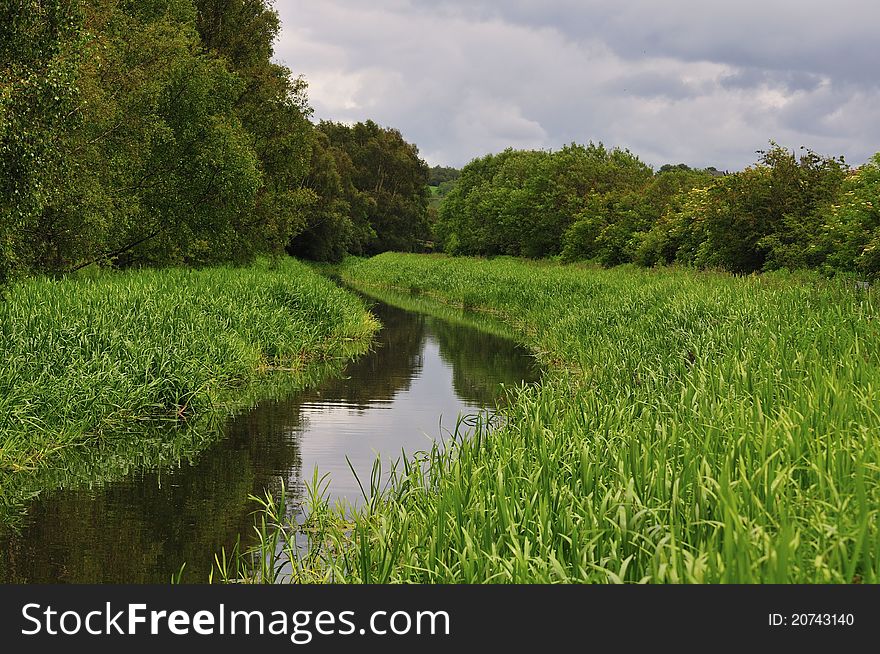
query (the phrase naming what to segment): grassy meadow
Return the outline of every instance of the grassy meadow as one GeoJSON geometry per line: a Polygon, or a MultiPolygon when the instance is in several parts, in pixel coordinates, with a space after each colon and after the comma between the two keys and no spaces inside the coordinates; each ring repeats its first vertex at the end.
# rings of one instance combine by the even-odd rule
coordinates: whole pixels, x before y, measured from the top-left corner
{"type": "Polygon", "coordinates": [[[9,505],[42,487],[94,481],[120,474],[132,464],[179,458],[216,437],[216,424],[235,410],[280,387],[302,385],[316,369],[365,351],[378,325],[359,300],[304,265],[288,260],[242,268],[174,269],[102,274],[92,278],[28,279],[12,287],[0,304],[0,465],[0,498],[9,505]]]}
{"type": "MultiPolygon", "coordinates": [[[[470,309],[507,324],[548,368],[541,386],[516,390],[502,426],[467,428],[452,447],[420,455],[421,464],[402,464],[391,489],[348,516],[322,502],[316,478],[305,533],[312,545],[307,556],[298,555],[281,506],[266,497],[261,528],[264,549],[250,554],[264,563],[250,579],[276,579],[280,564],[293,559],[293,580],[351,582],[424,582],[877,583],[880,579],[880,307],[875,293],[843,282],[780,273],[745,277],[676,269],[594,268],[500,258],[489,260],[388,253],[368,260],[347,260],[341,277],[358,288],[418,296],[421,302],[470,309]]],[[[220,578],[248,576],[223,558],[220,578]]]]}

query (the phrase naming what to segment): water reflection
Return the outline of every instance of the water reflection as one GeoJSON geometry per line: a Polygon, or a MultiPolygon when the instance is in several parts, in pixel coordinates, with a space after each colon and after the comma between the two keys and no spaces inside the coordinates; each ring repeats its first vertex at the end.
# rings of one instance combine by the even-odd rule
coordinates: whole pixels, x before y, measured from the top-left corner
{"type": "Polygon", "coordinates": [[[348,365],[341,376],[281,401],[266,402],[228,424],[226,438],[202,454],[195,464],[171,470],[144,471],[96,489],[53,491],[32,504],[24,530],[0,543],[0,580],[7,582],[166,582],[187,561],[185,580],[206,581],[215,551],[231,547],[239,533],[245,541],[251,532],[254,506],[247,496],[276,488],[285,479],[294,499],[315,468],[330,475],[332,496],[355,501],[361,492],[345,458],[365,480],[378,454],[384,462],[431,447],[431,441],[454,427],[458,415],[494,405],[501,385],[534,380],[539,375],[530,355],[510,341],[468,327],[377,303],[371,308],[383,324],[373,351],[348,365]]]}

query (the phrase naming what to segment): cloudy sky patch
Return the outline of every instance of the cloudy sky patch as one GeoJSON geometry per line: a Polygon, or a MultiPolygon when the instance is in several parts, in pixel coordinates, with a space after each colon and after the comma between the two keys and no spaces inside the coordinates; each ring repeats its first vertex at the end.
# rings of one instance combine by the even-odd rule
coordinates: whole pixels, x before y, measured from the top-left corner
{"type": "Polygon", "coordinates": [[[308,79],[310,100],[317,118],[351,122],[368,119],[400,129],[429,163],[460,166],[475,157],[507,147],[556,149],[569,142],[601,141],[610,146],[627,147],[655,166],[673,162],[738,170],[756,160],[755,150],[765,148],[771,138],[793,149],[805,145],[825,154],[844,155],[851,164],[860,164],[880,148],[880,37],[880,4],[872,0],[838,0],[834,3],[803,0],[741,0],[736,3],[638,0],[616,3],[594,0],[562,0],[493,2],[489,0],[323,0],[319,2],[277,1],[285,30],[276,48],[277,58],[308,79]]]}

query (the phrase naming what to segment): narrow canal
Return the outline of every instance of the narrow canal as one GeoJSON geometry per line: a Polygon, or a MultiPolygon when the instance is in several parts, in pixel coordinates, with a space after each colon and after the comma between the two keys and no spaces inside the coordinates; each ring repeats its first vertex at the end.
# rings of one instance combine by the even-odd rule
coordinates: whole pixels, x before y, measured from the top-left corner
{"type": "Polygon", "coordinates": [[[247,498],[288,485],[288,501],[297,504],[315,469],[328,476],[331,497],[357,503],[362,494],[348,462],[367,481],[377,455],[386,471],[399,456],[429,449],[433,440],[444,438],[455,428],[458,417],[494,408],[503,394],[502,386],[537,380],[540,372],[527,350],[508,340],[470,327],[370,300],[371,310],[383,324],[372,351],[347,365],[340,375],[279,401],[268,401],[230,421],[223,437],[192,464],[170,469],[140,471],[123,480],[90,489],[56,491],[42,495],[30,505],[22,530],[0,538],[0,581],[11,583],[167,583],[186,561],[185,581],[207,581],[215,552],[232,545],[240,533],[245,546],[252,533],[254,502],[247,498]]]}

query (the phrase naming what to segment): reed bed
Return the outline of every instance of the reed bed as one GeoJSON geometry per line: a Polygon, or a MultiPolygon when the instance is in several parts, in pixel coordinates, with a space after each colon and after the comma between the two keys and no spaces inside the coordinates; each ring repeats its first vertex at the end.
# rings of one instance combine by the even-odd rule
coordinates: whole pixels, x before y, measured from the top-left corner
{"type": "MultiPolygon", "coordinates": [[[[356,287],[417,294],[420,300],[484,311],[509,325],[549,369],[541,386],[514,390],[501,427],[463,427],[453,446],[420,455],[421,465],[404,461],[390,489],[352,513],[333,509],[314,491],[307,518],[310,554],[289,566],[295,548],[275,548],[275,559],[285,551],[292,581],[463,583],[643,582],[650,583],[875,583],[880,581],[880,332],[877,295],[850,283],[784,274],[743,277],[685,270],[600,269],[507,259],[486,260],[386,253],[373,259],[347,262],[340,274],[356,287]]],[[[265,532],[304,533],[264,498],[265,532]]]]}
{"type": "Polygon", "coordinates": [[[253,400],[279,379],[301,381],[313,366],[365,352],[377,324],[359,300],[303,265],[291,261],[266,262],[247,268],[178,269],[101,274],[93,278],[29,279],[10,289],[0,305],[0,499],[24,493],[23,477],[59,480],[53,468],[82,469],[83,482],[98,473],[129,467],[73,456],[85,465],[71,464],[71,454],[105,452],[108,457],[129,462],[169,455],[179,456],[214,436],[217,422],[253,400]],[[158,448],[156,435],[167,442],[168,447],[158,448]],[[185,444],[172,443],[179,436],[185,444]]]}

